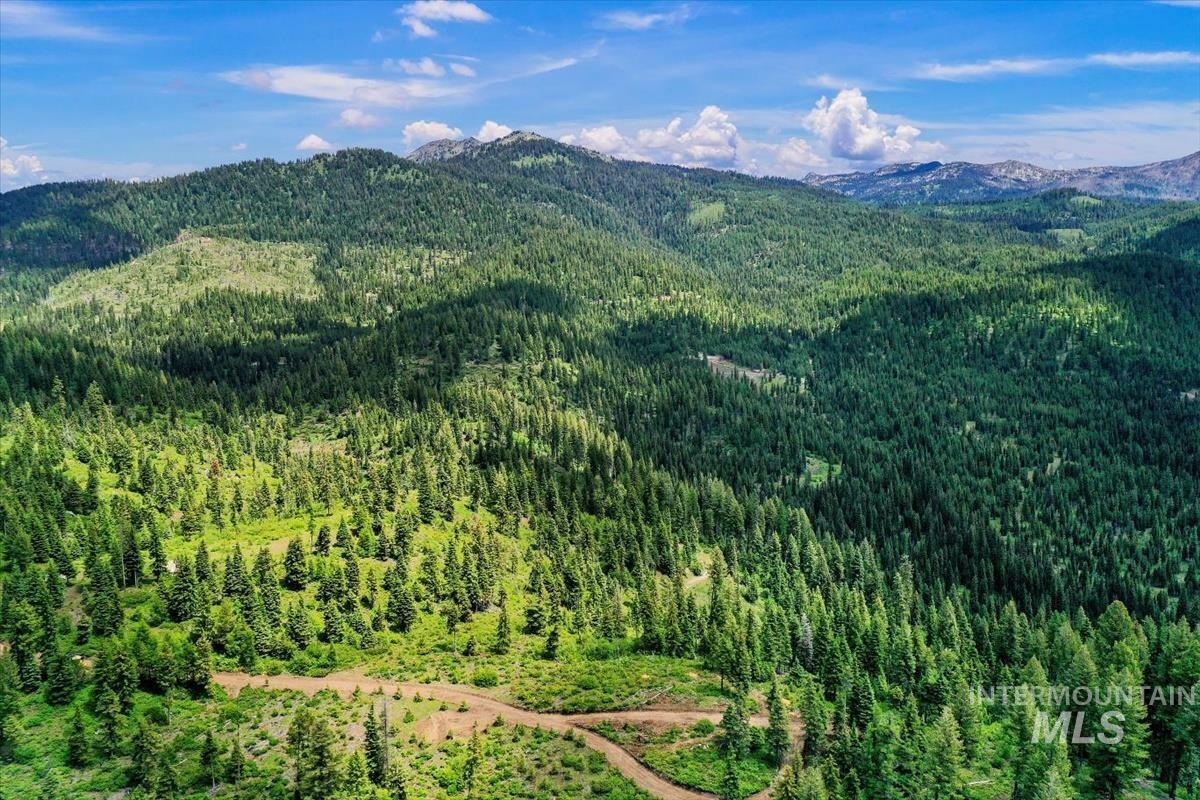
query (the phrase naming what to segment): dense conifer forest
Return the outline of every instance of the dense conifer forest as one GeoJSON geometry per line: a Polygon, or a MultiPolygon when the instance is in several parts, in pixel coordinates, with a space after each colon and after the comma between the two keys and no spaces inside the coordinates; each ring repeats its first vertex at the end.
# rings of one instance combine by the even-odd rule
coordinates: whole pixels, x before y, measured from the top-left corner
{"type": "Polygon", "coordinates": [[[1051,701],[1040,687],[1183,687],[1200,680],[1200,205],[1106,200],[1066,190],[999,202],[884,210],[785,180],[626,162],[519,133],[447,161],[420,165],[379,150],[349,150],[292,163],[254,161],[141,184],[102,182],[46,185],[0,194],[0,794],[7,798],[201,798],[643,798],[671,791],[679,798],[814,800],[1090,800],[1200,798],[1200,705],[1101,691],[1094,703],[1051,701]],[[1038,727],[1079,711],[1077,737],[1038,737],[1038,727]],[[1012,702],[980,702],[979,687],[1026,687],[1012,702]],[[1102,738],[1104,713],[1119,714],[1123,736],[1102,738]]]}

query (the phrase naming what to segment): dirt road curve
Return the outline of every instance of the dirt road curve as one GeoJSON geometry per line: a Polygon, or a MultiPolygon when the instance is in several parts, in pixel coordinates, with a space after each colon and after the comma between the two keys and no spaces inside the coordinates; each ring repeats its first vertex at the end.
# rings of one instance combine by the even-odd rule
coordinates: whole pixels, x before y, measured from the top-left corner
{"type": "MultiPolygon", "coordinates": [[[[422,721],[419,732],[431,741],[438,741],[451,732],[460,735],[469,733],[474,726],[485,727],[501,716],[506,723],[534,726],[564,734],[571,733],[605,756],[613,767],[639,787],[661,800],[714,800],[712,794],[678,786],[655,773],[618,745],[583,726],[603,720],[689,725],[703,719],[718,722],[722,713],[688,710],[612,711],[573,715],[536,712],[510,705],[467,686],[452,684],[399,683],[370,677],[354,672],[335,673],[321,678],[288,675],[260,676],[231,672],[213,673],[213,681],[234,695],[246,686],[295,690],[311,695],[325,688],[349,697],[357,688],[368,694],[378,690],[390,695],[398,691],[409,696],[416,694],[455,705],[466,703],[470,710],[439,712],[422,721]]],[[[763,790],[747,800],[766,800],[770,790],[763,790]]],[[[766,725],[765,717],[752,717],[754,725],[766,725]]],[[[794,734],[803,735],[802,726],[797,724],[794,734]]]]}

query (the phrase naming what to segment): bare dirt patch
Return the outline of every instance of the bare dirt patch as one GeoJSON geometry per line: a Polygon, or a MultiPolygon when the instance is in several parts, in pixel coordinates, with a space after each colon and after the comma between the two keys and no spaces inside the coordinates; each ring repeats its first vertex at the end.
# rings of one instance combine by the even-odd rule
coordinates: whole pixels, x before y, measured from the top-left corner
{"type": "Polygon", "coordinates": [[[743,366],[723,356],[702,353],[698,356],[706,362],[711,372],[716,376],[732,379],[744,379],[756,386],[761,386],[777,379],[783,380],[787,377],[775,370],[759,369],[743,366]]]}
{"type": "MultiPolygon", "coordinates": [[[[663,800],[714,800],[712,794],[679,786],[656,773],[642,763],[627,749],[595,732],[591,727],[607,719],[615,725],[631,724],[672,727],[690,726],[703,719],[717,723],[722,713],[715,711],[673,710],[634,710],[572,715],[536,712],[510,705],[470,687],[450,684],[400,683],[372,678],[354,670],[318,677],[286,675],[260,676],[231,672],[214,672],[213,681],[234,695],[246,687],[277,688],[298,691],[311,695],[326,688],[347,698],[357,691],[414,694],[443,701],[453,707],[435,713],[419,724],[418,733],[432,742],[442,740],[449,734],[466,735],[474,728],[490,725],[499,717],[507,723],[536,727],[579,738],[590,748],[603,754],[611,765],[640,788],[663,800]]],[[[803,736],[803,723],[796,718],[793,722],[793,735],[798,739],[803,736]]],[[[750,720],[756,725],[766,724],[761,714],[750,720]]],[[[769,789],[753,797],[766,798],[769,789]]]]}

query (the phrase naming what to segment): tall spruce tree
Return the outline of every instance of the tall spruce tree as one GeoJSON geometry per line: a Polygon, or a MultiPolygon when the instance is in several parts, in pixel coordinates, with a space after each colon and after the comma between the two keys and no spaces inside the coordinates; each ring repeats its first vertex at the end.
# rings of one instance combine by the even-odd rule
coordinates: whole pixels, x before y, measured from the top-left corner
{"type": "Polygon", "coordinates": [[[767,699],[768,717],[768,725],[765,738],[765,745],[776,765],[782,765],[791,747],[791,739],[787,716],[783,703],[778,678],[773,676],[767,699]]]}

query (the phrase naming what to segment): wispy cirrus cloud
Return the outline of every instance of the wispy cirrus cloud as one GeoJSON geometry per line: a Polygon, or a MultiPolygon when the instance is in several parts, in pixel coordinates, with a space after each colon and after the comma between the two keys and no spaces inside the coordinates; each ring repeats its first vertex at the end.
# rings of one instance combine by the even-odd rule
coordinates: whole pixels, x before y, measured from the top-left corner
{"type": "Polygon", "coordinates": [[[341,103],[349,105],[403,108],[444,100],[463,99],[483,88],[569,68],[598,55],[605,42],[601,40],[575,55],[559,57],[537,55],[511,65],[508,72],[477,81],[475,69],[465,64],[452,63],[449,76],[445,68],[427,57],[415,62],[402,59],[383,61],[384,69],[397,69],[423,76],[409,79],[366,77],[352,74],[339,68],[323,65],[262,65],[218,73],[218,79],[252,90],[341,103]]]}
{"type": "Polygon", "coordinates": [[[395,13],[400,16],[402,24],[409,28],[412,36],[419,38],[431,38],[437,36],[437,30],[431,26],[429,22],[454,23],[484,23],[492,21],[493,17],[478,6],[465,0],[416,0],[397,9],[395,13]]]}
{"type": "Polygon", "coordinates": [[[534,76],[556,71],[577,65],[582,62],[596,57],[605,45],[605,40],[601,39],[577,55],[557,58],[542,56],[538,57],[531,66],[517,72],[506,78],[493,79],[492,83],[534,76]]]}
{"type": "Polygon", "coordinates": [[[485,80],[471,80],[476,76],[473,68],[462,64],[450,65],[455,77],[446,76],[444,68],[429,59],[418,61],[385,61],[383,66],[426,76],[420,78],[400,79],[359,77],[334,67],[321,65],[257,66],[217,73],[217,79],[253,90],[340,103],[387,108],[411,108],[436,101],[467,97],[486,86],[506,83],[572,67],[600,53],[601,41],[579,54],[555,58],[540,56],[508,73],[485,80]]]}
{"type": "Polygon", "coordinates": [[[1097,65],[1121,68],[1149,68],[1200,65],[1200,53],[1185,51],[1167,51],[1145,52],[1135,51],[1129,52],[1100,53],[1089,56],[1086,60],[1088,65],[1097,65]]]}
{"type": "Polygon", "coordinates": [[[659,27],[667,27],[683,23],[695,16],[695,9],[687,4],[682,4],[670,9],[661,11],[618,10],[605,13],[596,21],[599,27],[618,30],[643,31],[659,27]]]}
{"type": "Polygon", "coordinates": [[[800,81],[803,85],[814,88],[838,91],[844,89],[855,88],[866,91],[897,91],[896,87],[885,83],[860,77],[853,77],[825,72],[809,76],[800,81]]]}
{"type": "Polygon", "coordinates": [[[4,0],[0,5],[0,38],[22,38],[104,43],[119,43],[133,41],[140,37],[84,22],[60,6],[29,0],[4,0]]]}
{"type": "Polygon", "coordinates": [[[384,68],[400,70],[409,75],[422,75],[430,77],[440,77],[446,74],[445,68],[427,56],[415,61],[404,59],[385,59],[384,68]]]}
{"type": "Polygon", "coordinates": [[[912,75],[920,79],[963,82],[988,79],[1003,76],[1059,74],[1090,67],[1105,67],[1123,69],[1158,69],[1200,65],[1200,53],[1188,51],[1132,51],[1098,53],[1076,58],[1004,58],[972,62],[923,64],[912,75]]]}
{"type": "Polygon", "coordinates": [[[327,67],[315,65],[260,67],[219,73],[218,77],[230,83],[256,90],[321,100],[389,107],[407,107],[421,102],[463,94],[467,89],[460,85],[428,80],[393,80],[357,77],[327,67]]]}

